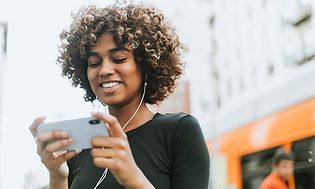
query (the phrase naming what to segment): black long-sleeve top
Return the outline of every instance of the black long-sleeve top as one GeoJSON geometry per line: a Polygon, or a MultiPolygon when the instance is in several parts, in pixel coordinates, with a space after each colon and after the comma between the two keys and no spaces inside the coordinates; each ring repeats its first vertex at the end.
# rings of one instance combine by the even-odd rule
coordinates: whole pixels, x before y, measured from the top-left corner
{"type": "MultiPolygon", "coordinates": [[[[156,113],[153,119],[139,127],[126,133],[127,134],[132,153],[137,165],[156,189],[208,189],[210,166],[208,150],[198,121],[193,116],[183,113],[164,114],[156,113]]],[[[70,189],[93,189],[103,172],[103,170],[94,166],[91,156],[91,151],[88,149],[82,151],[80,154],[68,161],[69,171],[68,183],[70,189]]],[[[107,176],[97,189],[122,189],[125,188],[118,183],[109,170],[107,176]]]]}

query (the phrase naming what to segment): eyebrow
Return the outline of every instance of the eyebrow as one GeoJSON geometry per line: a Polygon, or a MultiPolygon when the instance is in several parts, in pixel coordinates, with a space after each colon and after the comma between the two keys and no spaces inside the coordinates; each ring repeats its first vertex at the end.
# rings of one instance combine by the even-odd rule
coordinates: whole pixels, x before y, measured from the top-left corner
{"type": "Polygon", "coordinates": [[[120,51],[125,51],[130,52],[130,50],[125,47],[115,47],[117,48],[110,49],[109,52],[112,53],[120,51]]]}
{"type": "MultiPolygon", "coordinates": [[[[117,52],[122,51],[130,52],[130,50],[125,47],[115,47],[117,48],[113,48],[109,50],[109,53],[113,53],[117,52]]],[[[99,56],[99,53],[92,51],[88,51],[87,53],[87,57],[94,56],[99,56]]]]}

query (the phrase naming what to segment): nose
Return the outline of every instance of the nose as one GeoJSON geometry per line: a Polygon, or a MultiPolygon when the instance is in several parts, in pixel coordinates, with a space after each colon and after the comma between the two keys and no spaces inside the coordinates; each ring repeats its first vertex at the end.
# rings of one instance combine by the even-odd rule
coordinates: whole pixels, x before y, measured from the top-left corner
{"type": "Polygon", "coordinates": [[[100,65],[99,76],[104,77],[111,75],[113,75],[115,71],[114,66],[109,60],[105,59],[102,62],[101,67],[100,65]]]}

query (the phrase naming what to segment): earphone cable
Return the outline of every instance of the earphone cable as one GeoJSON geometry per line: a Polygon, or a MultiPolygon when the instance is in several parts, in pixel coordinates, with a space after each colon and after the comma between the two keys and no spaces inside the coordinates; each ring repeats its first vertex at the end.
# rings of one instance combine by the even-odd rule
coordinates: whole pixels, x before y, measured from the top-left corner
{"type": "MultiPolygon", "coordinates": [[[[130,118],[124,125],[122,128],[123,131],[125,128],[129,123],[135,116],[136,114],[139,110],[142,103],[143,102],[146,90],[146,88],[147,82],[144,83],[144,88],[142,96],[139,104],[136,110],[132,116],[130,118]]],[[[105,168],[105,169],[102,174],[102,175],[93,189],[96,189],[103,181],[106,177],[108,170],[108,168],[105,168]]],[[[99,110],[100,106],[100,104],[98,108],[99,110]]],[[[104,149],[103,146],[102,148],[104,149]]]]}

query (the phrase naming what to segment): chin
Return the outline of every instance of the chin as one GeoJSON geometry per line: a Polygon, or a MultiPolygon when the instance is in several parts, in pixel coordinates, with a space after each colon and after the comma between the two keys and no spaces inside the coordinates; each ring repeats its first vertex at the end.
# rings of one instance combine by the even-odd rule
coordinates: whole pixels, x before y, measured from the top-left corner
{"type": "Polygon", "coordinates": [[[120,102],[122,101],[114,100],[110,100],[106,99],[108,100],[103,100],[101,101],[107,105],[107,106],[116,107],[120,107],[122,103],[120,102]]]}

